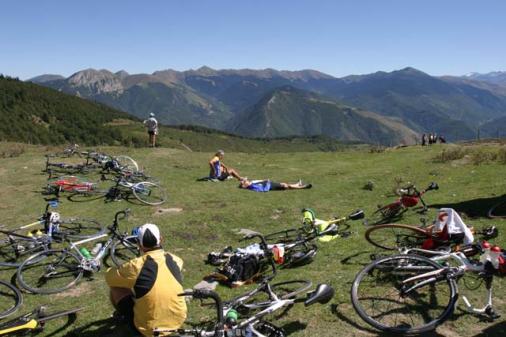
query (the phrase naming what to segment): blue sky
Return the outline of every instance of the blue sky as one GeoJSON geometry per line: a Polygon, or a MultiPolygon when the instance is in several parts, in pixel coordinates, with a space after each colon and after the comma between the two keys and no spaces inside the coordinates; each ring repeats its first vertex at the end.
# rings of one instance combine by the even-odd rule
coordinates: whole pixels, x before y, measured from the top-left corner
{"type": "Polygon", "coordinates": [[[389,71],[411,66],[435,75],[506,70],[506,1],[444,0],[376,0],[364,1],[282,0],[222,1],[218,0],[142,1],[83,0],[79,1],[62,0],[44,1],[5,0],[0,2],[0,72],[25,79],[44,73],[55,73],[67,76],[78,70],[90,67],[115,71],[124,69],[131,73],[149,72],[170,68],[181,70],[207,65],[214,68],[269,68],[293,70],[312,68],[337,76],[368,73],[380,70],[389,71]]]}

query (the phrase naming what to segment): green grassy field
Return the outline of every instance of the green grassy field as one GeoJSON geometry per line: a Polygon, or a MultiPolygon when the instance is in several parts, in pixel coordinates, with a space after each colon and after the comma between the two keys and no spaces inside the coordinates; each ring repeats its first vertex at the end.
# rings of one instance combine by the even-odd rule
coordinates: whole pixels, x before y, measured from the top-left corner
{"type": "MultiPolygon", "coordinates": [[[[395,199],[392,193],[396,180],[409,181],[423,187],[432,181],[438,182],[441,190],[428,193],[425,199],[429,205],[448,206],[466,212],[465,221],[477,227],[493,224],[506,229],[506,221],[491,221],[485,217],[486,209],[506,193],[505,165],[498,163],[475,165],[464,159],[442,162],[433,160],[444,148],[439,145],[429,148],[413,147],[390,149],[380,153],[372,153],[367,149],[355,149],[338,152],[260,153],[227,153],[225,162],[250,179],[270,178],[277,181],[296,181],[300,178],[315,185],[309,190],[262,193],[239,190],[235,181],[219,183],[195,181],[208,173],[207,162],[212,154],[164,148],[125,148],[113,147],[100,149],[112,154],[127,154],[134,158],[152,175],[159,178],[170,194],[168,202],[160,208],[131,204],[126,201],[106,203],[101,200],[79,203],[63,200],[59,208],[62,216],[87,216],[109,225],[115,212],[128,207],[132,208],[132,215],[122,225],[125,230],[149,221],[160,225],[165,238],[165,248],[184,259],[184,286],[189,289],[214,269],[203,262],[209,251],[218,250],[228,245],[237,245],[237,230],[247,228],[265,233],[300,225],[302,207],[312,207],[322,219],[345,214],[360,207],[370,214],[378,205],[395,199]],[[361,188],[370,180],[375,186],[371,192],[361,188]],[[168,208],[181,208],[181,212],[162,212],[168,208]]],[[[378,334],[356,315],[351,305],[349,292],[354,276],[369,259],[369,254],[376,251],[362,238],[365,229],[360,221],[352,224],[353,236],[320,245],[315,261],[310,265],[280,272],[276,280],[309,279],[314,283],[329,282],[336,290],[336,295],[329,305],[308,307],[296,306],[282,317],[272,316],[272,321],[281,326],[292,336],[373,336],[378,334]]],[[[25,294],[25,302],[20,312],[26,312],[41,304],[49,304],[54,310],[83,305],[86,309],[74,323],[66,327],[63,320],[49,323],[41,336],[128,336],[128,329],[115,326],[110,318],[112,312],[102,271],[89,280],[83,279],[79,286],[65,293],[49,296],[25,294]]],[[[0,178],[2,182],[0,197],[0,222],[12,228],[31,222],[42,213],[45,203],[39,191],[47,178],[42,172],[46,147],[25,146],[19,155],[0,159],[0,178]]],[[[505,336],[504,319],[491,323],[457,309],[453,318],[438,328],[436,336],[505,336]]],[[[496,279],[494,300],[498,311],[506,314],[505,280],[496,279]]],[[[190,306],[189,322],[213,318],[213,310],[199,308],[196,304],[190,306]]],[[[217,291],[225,298],[249,288],[233,289],[218,286],[217,291]]],[[[418,223],[420,215],[409,211],[401,222],[412,224],[418,223]]],[[[13,278],[14,270],[1,270],[2,281],[13,278]]],[[[0,150],[7,153],[17,145],[2,142],[0,150]]],[[[494,242],[506,247],[506,236],[503,232],[494,242]]],[[[471,295],[482,301],[483,287],[471,295]]],[[[432,220],[437,212],[432,207],[427,217],[432,220]]],[[[482,145],[483,149],[495,149],[501,145],[482,145]]],[[[462,285],[461,293],[471,293],[462,285]]]]}

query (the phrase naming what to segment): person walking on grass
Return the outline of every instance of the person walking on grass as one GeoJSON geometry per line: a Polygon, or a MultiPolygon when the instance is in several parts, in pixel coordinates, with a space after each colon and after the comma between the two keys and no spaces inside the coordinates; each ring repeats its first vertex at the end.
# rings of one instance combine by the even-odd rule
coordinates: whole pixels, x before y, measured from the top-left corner
{"type": "Polygon", "coordinates": [[[223,150],[218,150],[209,162],[210,170],[209,178],[216,179],[222,181],[226,180],[230,175],[240,181],[243,179],[237,171],[233,169],[226,166],[222,161],[225,154],[223,150]]]}
{"type": "Polygon", "coordinates": [[[156,145],[156,137],[158,133],[158,122],[155,117],[155,113],[150,113],[150,117],[146,120],[143,121],[143,123],[146,127],[148,132],[149,138],[149,142],[151,147],[155,147],[156,145]]]}
{"type": "Polygon", "coordinates": [[[180,258],[164,251],[161,246],[162,240],[158,226],[152,224],[145,224],[137,230],[137,241],[141,256],[133,259],[117,267],[108,268],[105,277],[106,282],[110,289],[110,299],[116,311],[115,316],[128,324],[133,329],[145,336],[152,336],[154,327],[176,329],[180,328],[186,319],[187,309],[184,297],[178,296],[183,290],[181,273],[183,262],[180,258]]]}

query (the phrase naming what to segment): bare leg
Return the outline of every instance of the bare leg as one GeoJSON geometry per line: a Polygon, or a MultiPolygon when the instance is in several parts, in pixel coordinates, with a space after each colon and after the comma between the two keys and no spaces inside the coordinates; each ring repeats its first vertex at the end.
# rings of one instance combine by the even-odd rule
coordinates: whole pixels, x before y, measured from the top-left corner
{"type": "Polygon", "coordinates": [[[281,186],[285,189],[308,189],[312,187],[312,184],[308,184],[302,185],[298,183],[293,184],[281,183],[281,186]]]}
{"type": "Polygon", "coordinates": [[[153,134],[152,137],[152,147],[155,147],[156,145],[156,134],[153,134]]]}
{"type": "Polygon", "coordinates": [[[227,169],[226,172],[227,173],[235,178],[240,181],[240,180],[244,179],[239,175],[239,173],[233,169],[227,169]]]}

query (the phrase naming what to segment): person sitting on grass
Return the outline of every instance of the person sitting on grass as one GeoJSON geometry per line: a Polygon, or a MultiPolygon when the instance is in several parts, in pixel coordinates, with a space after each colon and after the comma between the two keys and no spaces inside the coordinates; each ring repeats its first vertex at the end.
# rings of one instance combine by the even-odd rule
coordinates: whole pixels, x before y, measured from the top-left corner
{"type": "Polygon", "coordinates": [[[134,329],[145,336],[152,336],[154,328],[160,327],[177,329],[184,323],[187,313],[187,308],[184,298],[177,295],[183,292],[181,271],[183,262],[179,257],[165,252],[161,246],[161,236],[158,227],[153,224],[145,224],[138,229],[137,237],[141,256],[125,263],[119,267],[113,267],[108,270],[105,277],[106,282],[110,289],[110,300],[117,311],[117,315],[126,321],[134,329]]]}
{"type": "Polygon", "coordinates": [[[304,184],[299,179],[299,182],[291,184],[289,183],[281,183],[272,181],[268,179],[266,180],[249,180],[245,178],[240,181],[239,188],[253,190],[251,191],[262,192],[275,191],[297,189],[308,189],[312,188],[312,184],[304,184]]]}
{"type": "Polygon", "coordinates": [[[216,179],[222,181],[226,180],[230,176],[231,176],[239,180],[243,179],[237,171],[224,165],[222,161],[224,157],[224,150],[218,150],[210,161],[209,160],[210,172],[209,177],[212,179],[216,179]]]}

